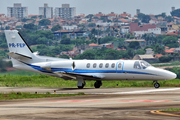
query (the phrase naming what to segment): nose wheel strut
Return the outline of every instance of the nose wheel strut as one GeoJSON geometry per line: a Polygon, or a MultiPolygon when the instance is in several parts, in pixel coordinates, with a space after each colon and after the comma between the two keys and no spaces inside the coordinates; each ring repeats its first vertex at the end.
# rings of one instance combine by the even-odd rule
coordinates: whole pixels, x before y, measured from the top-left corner
{"type": "Polygon", "coordinates": [[[154,86],[155,88],[159,88],[160,86],[160,85],[157,81],[153,81],[153,84],[155,82],[154,86]]]}

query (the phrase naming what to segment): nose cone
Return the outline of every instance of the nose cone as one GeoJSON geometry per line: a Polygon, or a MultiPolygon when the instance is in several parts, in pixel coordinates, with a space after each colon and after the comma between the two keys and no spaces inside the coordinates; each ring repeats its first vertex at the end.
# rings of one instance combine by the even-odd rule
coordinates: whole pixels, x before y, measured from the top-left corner
{"type": "Polygon", "coordinates": [[[175,79],[177,76],[175,73],[168,71],[168,74],[165,76],[167,76],[167,80],[175,79]]]}
{"type": "Polygon", "coordinates": [[[162,76],[160,77],[161,79],[162,80],[169,80],[174,79],[178,76],[176,74],[167,70],[156,68],[155,69],[157,70],[153,70],[155,71],[153,72],[159,76],[162,76]]]}

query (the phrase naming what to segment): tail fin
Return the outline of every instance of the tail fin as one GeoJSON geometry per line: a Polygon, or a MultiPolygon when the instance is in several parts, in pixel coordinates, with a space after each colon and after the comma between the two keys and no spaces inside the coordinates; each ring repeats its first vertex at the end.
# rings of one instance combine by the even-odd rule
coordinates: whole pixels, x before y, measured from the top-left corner
{"type": "Polygon", "coordinates": [[[17,30],[5,30],[5,34],[8,45],[8,46],[10,53],[17,54],[21,56],[23,56],[31,58],[33,53],[29,46],[27,44],[24,40],[20,34],[17,30]]]}

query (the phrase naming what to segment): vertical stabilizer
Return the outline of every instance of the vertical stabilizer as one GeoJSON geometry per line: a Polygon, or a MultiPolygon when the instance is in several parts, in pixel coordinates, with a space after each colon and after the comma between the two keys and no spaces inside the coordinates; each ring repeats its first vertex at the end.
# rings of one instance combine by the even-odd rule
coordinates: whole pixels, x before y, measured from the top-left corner
{"type": "Polygon", "coordinates": [[[8,46],[10,52],[14,52],[13,53],[22,55],[32,57],[32,53],[33,53],[29,46],[27,44],[24,40],[20,34],[17,30],[5,30],[5,34],[8,46]]]}

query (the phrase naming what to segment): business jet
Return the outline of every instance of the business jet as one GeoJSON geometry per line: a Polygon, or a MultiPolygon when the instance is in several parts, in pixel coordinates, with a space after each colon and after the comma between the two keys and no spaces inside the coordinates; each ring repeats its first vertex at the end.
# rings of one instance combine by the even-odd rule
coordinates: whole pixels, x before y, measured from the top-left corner
{"type": "Polygon", "coordinates": [[[155,89],[160,87],[160,85],[157,81],[164,80],[168,80],[175,79],[177,75],[176,74],[166,70],[156,68],[152,66],[147,62],[142,60],[78,60],[68,59],[56,58],[41,56],[38,55],[38,52],[33,52],[30,48],[26,42],[17,30],[5,30],[5,34],[8,45],[9,51],[8,55],[10,56],[14,67],[18,69],[30,71],[39,73],[52,76],[57,77],[63,78],[64,80],[68,80],[72,79],[77,81],[77,87],[79,88],[83,88],[86,84],[85,80],[95,80],[94,87],[99,89],[101,85],[102,87],[102,81],[104,80],[108,81],[115,80],[122,80],[149,81],[153,81],[155,89]]]}

